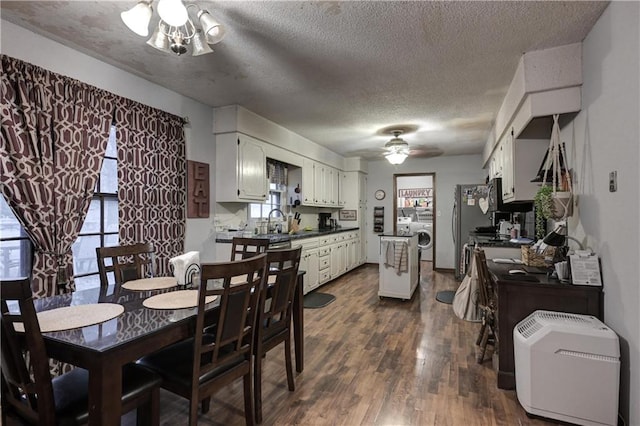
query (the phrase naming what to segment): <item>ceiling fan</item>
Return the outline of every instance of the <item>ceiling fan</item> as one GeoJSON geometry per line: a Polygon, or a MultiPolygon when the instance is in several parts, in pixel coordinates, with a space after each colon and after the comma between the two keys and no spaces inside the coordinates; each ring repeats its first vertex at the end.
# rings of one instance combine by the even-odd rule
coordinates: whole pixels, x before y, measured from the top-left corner
{"type": "Polygon", "coordinates": [[[385,155],[386,158],[391,164],[396,165],[402,164],[409,154],[409,145],[406,141],[399,137],[404,131],[396,129],[390,131],[394,136],[390,141],[385,144],[385,148],[387,152],[385,155]]]}

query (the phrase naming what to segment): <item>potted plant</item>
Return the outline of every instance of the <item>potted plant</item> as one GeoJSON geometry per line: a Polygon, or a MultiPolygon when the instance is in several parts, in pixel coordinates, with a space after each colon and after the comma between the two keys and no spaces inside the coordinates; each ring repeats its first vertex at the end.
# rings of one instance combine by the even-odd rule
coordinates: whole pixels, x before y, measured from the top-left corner
{"type": "Polygon", "coordinates": [[[545,234],[545,225],[547,220],[551,218],[553,207],[553,199],[552,201],[553,187],[546,185],[542,185],[534,197],[534,206],[536,214],[535,217],[535,233],[537,239],[542,239],[545,234]]]}
{"type": "Polygon", "coordinates": [[[548,219],[560,220],[565,219],[572,214],[572,193],[569,191],[554,191],[554,187],[549,185],[542,185],[534,197],[534,205],[536,213],[536,221],[535,226],[536,234],[536,238],[540,239],[544,237],[545,233],[545,224],[548,219]]]}

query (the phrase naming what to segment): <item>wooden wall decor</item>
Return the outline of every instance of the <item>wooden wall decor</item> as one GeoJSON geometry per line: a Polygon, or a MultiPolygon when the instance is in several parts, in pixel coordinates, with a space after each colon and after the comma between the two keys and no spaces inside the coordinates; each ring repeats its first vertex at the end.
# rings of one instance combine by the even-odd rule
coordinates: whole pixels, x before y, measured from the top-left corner
{"type": "Polygon", "coordinates": [[[210,195],[209,172],[209,164],[195,161],[187,160],[188,175],[187,176],[187,218],[208,218],[210,214],[210,195]]]}

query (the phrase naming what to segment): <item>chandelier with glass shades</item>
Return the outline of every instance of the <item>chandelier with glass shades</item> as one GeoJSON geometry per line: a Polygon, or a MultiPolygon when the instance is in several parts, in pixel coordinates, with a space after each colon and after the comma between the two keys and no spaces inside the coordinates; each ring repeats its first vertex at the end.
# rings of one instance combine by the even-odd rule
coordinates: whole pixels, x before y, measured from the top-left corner
{"type": "MultiPolygon", "coordinates": [[[[190,50],[193,57],[213,52],[210,46],[221,41],[225,34],[225,28],[206,10],[202,9],[195,3],[186,4],[181,0],[157,0],[157,11],[160,19],[147,43],[151,46],[159,50],[170,53],[174,53],[179,56],[186,53],[190,50]]],[[[121,18],[128,28],[140,36],[145,37],[149,36],[149,26],[153,13],[153,6],[154,0],[141,0],[131,9],[121,13],[121,18]]]]}
{"type": "Polygon", "coordinates": [[[404,132],[401,130],[391,130],[391,133],[395,136],[390,141],[385,144],[385,147],[387,151],[386,158],[391,164],[396,165],[402,164],[409,154],[409,147],[408,143],[398,136],[404,132]]]}

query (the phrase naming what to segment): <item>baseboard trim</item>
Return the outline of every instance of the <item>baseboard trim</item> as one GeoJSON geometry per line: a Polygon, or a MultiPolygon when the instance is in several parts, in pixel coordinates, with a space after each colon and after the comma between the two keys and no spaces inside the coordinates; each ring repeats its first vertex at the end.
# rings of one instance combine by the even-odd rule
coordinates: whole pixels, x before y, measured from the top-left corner
{"type": "Polygon", "coordinates": [[[436,267],[434,270],[435,272],[446,273],[454,273],[455,271],[455,269],[453,268],[441,268],[436,267]]]}

